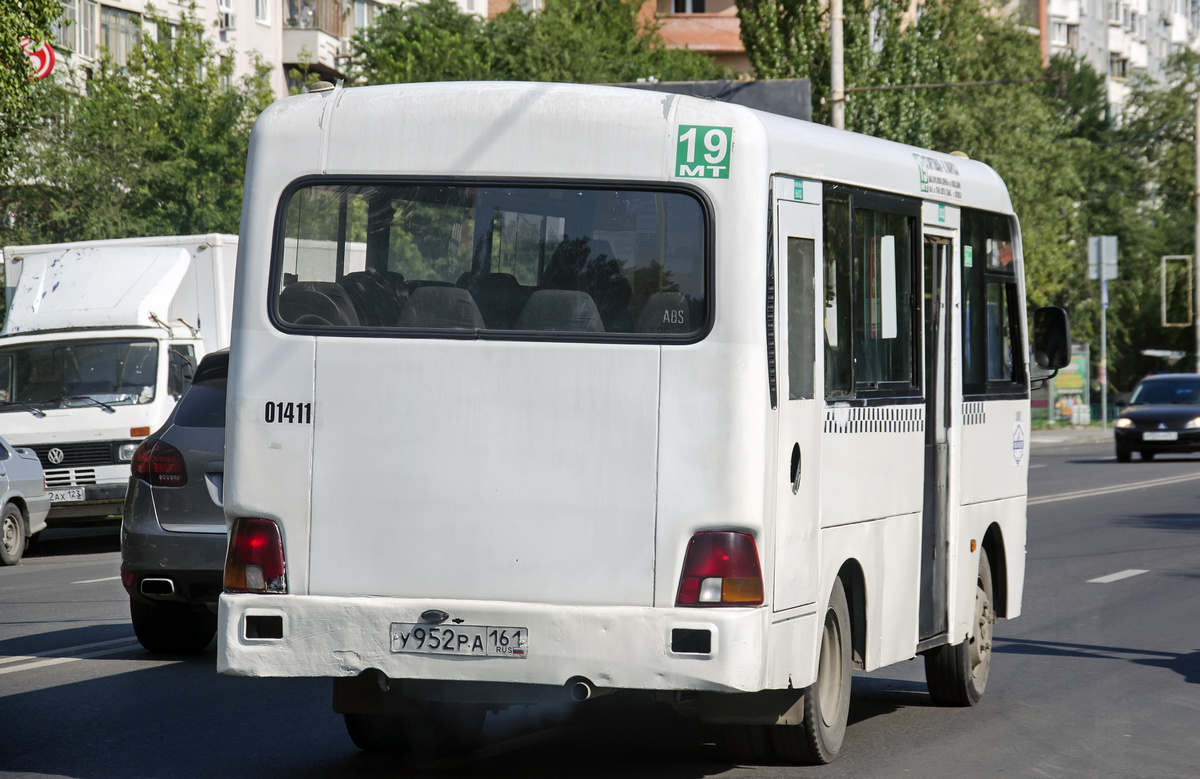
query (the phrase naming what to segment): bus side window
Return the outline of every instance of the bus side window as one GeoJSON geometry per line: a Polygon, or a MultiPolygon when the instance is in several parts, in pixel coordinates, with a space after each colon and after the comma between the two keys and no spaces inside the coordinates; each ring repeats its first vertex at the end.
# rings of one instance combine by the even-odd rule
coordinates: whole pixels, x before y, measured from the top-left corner
{"type": "Polygon", "coordinates": [[[1014,346],[1019,340],[1019,306],[1012,238],[1012,226],[1007,218],[986,212],[963,210],[962,266],[963,326],[963,386],[965,394],[975,394],[1024,392],[1024,365],[1014,346]]]}
{"type": "Polygon", "coordinates": [[[788,363],[788,385],[789,399],[810,399],[814,397],[813,386],[813,369],[815,358],[813,345],[814,297],[813,281],[815,277],[815,243],[812,238],[789,237],[787,241],[788,363]]]}
{"type": "Polygon", "coordinates": [[[843,192],[831,189],[824,198],[824,209],[825,397],[829,399],[848,398],[866,394],[911,394],[919,384],[919,370],[913,359],[916,296],[910,294],[914,286],[913,239],[915,232],[915,206],[909,201],[873,193],[843,192]]]}
{"type": "Polygon", "coordinates": [[[823,222],[824,238],[824,307],[825,353],[825,395],[829,398],[842,398],[852,396],[851,374],[850,317],[850,212],[849,195],[829,191],[824,198],[823,222]]]}

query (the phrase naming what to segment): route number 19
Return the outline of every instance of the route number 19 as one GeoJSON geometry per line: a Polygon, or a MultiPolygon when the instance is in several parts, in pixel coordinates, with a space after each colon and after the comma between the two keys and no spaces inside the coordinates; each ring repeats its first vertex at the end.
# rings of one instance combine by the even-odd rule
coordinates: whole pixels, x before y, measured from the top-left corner
{"type": "Polygon", "coordinates": [[[717,127],[681,125],[677,137],[676,176],[683,178],[729,178],[732,139],[732,127],[717,127]]]}

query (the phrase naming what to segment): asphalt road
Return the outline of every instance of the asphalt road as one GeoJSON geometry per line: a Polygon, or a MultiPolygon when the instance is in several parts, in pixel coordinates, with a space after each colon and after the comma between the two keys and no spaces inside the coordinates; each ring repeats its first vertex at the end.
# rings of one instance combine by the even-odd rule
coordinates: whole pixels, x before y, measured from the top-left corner
{"type": "Polygon", "coordinates": [[[1031,457],[1027,580],[1022,617],[998,624],[992,672],[984,702],[971,710],[937,708],[929,701],[919,660],[856,676],[846,743],[839,761],[828,767],[733,766],[722,762],[700,728],[659,707],[611,696],[567,719],[567,711],[515,709],[488,720],[489,746],[462,758],[418,765],[357,752],[330,706],[330,684],[319,680],[254,680],[218,676],[213,670],[215,651],[181,662],[149,655],[133,640],[124,593],[116,577],[119,556],[115,531],[93,531],[82,537],[48,537],[16,568],[0,569],[0,773],[5,776],[130,777],[506,776],[523,777],[821,777],[1200,777],[1200,458],[1176,457],[1117,465],[1109,443],[1055,447],[1035,441],[1031,457]]]}

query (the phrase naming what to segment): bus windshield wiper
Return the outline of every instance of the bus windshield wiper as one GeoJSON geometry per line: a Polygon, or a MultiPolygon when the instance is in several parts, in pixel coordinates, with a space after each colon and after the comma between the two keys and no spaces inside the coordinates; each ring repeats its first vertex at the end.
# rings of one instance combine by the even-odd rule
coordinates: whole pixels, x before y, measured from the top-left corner
{"type": "Polygon", "coordinates": [[[12,401],[10,402],[5,402],[1,405],[18,406],[30,411],[36,418],[41,418],[46,416],[45,412],[35,405],[20,401],[12,401]]]}
{"type": "Polygon", "coordinates": [[[115,413],[115,409],[110,405],[91,396],[85,395],[67,396],[62,397],[60,402],[65,406],[68,402],[77,401],[88,401],[103,408],[110,413],[115,413]]]}

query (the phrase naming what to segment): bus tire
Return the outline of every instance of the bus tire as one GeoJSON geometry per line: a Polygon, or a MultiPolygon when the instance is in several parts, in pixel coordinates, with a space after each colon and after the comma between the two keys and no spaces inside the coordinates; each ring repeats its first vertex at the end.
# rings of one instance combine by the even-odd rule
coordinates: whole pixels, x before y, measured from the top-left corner
{"type": "Polygon", "coordinates": [[[130,600],[131,621],[138,641],[148,652],[164,654],[193,654],[202,652],[211,642],[217,627],[217,616],[206,608],[197,608],[181,603],[159,603],[151,604],[130,600]]]}
{"type": "Polygon", "coordinates": [[[817,679],[803,692],[803,719],[800,725],[771,726],[772,740],[779,760],[788,764],[821,765],[831,763],[840,752],[847,725],[851,687],[852,659],[852,632],[848,604],[840,577],[835,582],[826,610],[819,657],[817,679]]]}
{"type": "Polygon", "coordinates": [[[0,564],[6,565],[15,565],[21,560],[26,548],[25,520],[21,510],[14,504],[10,502],[3,505],[3,513],[0,517],[0,564]]]}
{"type": "Polygon", "coordinates": [[[991,569],[986,551],[981,549],[977,581],[975,608],[970,635],[957,645],[943,645],[930,650],[924,654],[927,683],[930,695],[936,704],[944,706],[973,706],[979,703],[985,691],[990,668],[993,627],[995,620],[991,569]]]}

